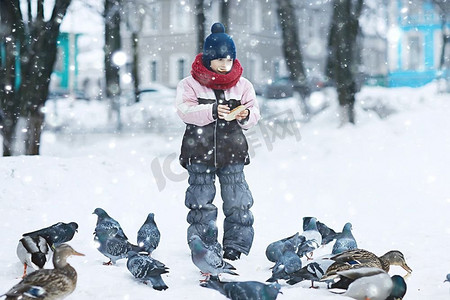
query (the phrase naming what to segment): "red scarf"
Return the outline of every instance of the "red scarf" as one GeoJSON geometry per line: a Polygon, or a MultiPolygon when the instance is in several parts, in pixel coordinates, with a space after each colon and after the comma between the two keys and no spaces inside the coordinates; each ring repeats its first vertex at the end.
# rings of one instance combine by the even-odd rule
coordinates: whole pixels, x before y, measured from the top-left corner
{"type": "Polygon", "coordinates": [[[203,65],[202,60],[202,52],[196,56],[192,66],[191,74],[195,80],[197,80],[200,84],[213,89],[223,90],[228,89],[236,85],[242,75],[243,69],[238,59],[234,59],[233,65],[231,71],[225,74],[216,73],[208,69],[203,65]]]}

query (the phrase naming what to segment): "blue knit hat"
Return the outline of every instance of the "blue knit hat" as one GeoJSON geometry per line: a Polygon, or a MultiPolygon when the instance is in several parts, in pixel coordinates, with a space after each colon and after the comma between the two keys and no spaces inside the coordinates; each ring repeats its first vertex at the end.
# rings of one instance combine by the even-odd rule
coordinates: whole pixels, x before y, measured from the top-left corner
{"type": "Polygon", "coordinates": [[[225,33],[225,28],[223,24],[219,23],[214,23],[211,28],[211,33],[205,40],[203,49],[202,62],[205,67],[210,68],[210,64],[211,60],[228,57],[234,60],[236,58],[236,54],[235,45],[232,39],[229,35],[225,33]]]}

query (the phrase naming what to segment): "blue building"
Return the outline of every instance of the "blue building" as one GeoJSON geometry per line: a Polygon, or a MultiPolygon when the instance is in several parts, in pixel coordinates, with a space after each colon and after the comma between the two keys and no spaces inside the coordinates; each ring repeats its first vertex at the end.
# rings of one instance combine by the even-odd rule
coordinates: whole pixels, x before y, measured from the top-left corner
{"type": "MultiPolygon", "coordinates": [[[[78,39],[80,34],[61,32],[58,37],[57,44],[57,57],[51,79],[50,88],[52,90],[59,90],[72,91],[77,89],[78,63],[76,58],[78,53],[78,39]]],[[[15,72],[16,72],[15,83],[17,89],[21,82],[21,73],[19,55],[17,52],[16,59],[16,65],[15,72]]],[[[4,42],[0,40],[0,63],[5,61],[6,51],[4,42]]]]}
{"type": "Polygon", "coordinates": [[[61,32],[58,37],[57,44],[57,56],[52,76],[51,89],[59,89],[63,90],[72,91],[77,89],[78,63],[76,58],[78,54],[78,39],[80,34],[69,33],[65,32],[61,32]]]}
{"type": "MultiPolygon", "coordinates": [[[[406,86],[415,87],[424,85],[430,82],[439,76],[438,70],[441,56],[443,41],[443,36],[450,28],[448,23],[443,33],[442,26],[442,22],[437,9],[430,0],[426,1],[396,0],[390,2],[389,17],[388,46],[388,58],[389,70],[387,76],[387,84],[391,87],[406,86]]],[[[449,53],[448,48],[446,53],[449,53]]]]}

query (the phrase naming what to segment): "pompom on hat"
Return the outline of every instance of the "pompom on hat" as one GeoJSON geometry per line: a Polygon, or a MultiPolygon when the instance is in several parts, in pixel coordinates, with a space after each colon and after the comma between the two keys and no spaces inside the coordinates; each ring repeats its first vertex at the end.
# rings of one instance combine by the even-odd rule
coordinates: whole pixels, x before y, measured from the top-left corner
{"type": "Polygon", "coordinates": [[[206,68],[210,69],[210,64],[211,60],[228,57],[234,60],[236,57],[236,52],[235,45],[232,39],[229,35],[225,33],[225,28],[223,24],[219,23],[214,23],[211,28],[211,33],[205,40],[203,50],[202,60],[203,64],[206,68]]]}

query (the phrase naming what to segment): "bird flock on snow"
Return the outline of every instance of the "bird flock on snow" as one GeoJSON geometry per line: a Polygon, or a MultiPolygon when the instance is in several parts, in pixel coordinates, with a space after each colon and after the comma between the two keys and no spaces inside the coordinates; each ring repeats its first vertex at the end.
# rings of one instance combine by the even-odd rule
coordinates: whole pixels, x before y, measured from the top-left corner
{"type": "MultiPolygon", "coordinates": [[[[413,271],[406,263],[404,255],[399,250],[391,250],[380,256],[358,247],[357,242],[352,233],[352,224],[347,222],[339,233],[320,222],[314,217],[303,217],[302,231],[273,242],[267,246],[265,254],[270,263],[274,264],[271,268],[271,275],[266,282],[250,281],[224,281],[220,279],[220,274],[238,275],[235,267],[223,259],[222,247],[217,240],[218,230],[214,220],[209,223],[203,240],[197,235],[192,236],[188,242],[193,263],[204,277],[200,282],[201,287],[213,289],[230,299],[237,300],[275,300],[281,292],[282,285],[294,285],[304,281],[311,281],[311,288],[326,288],[331,293],[340,294],[358,300],[386,300],[403,299],[407,289],[405,280],[413,271]],[[389,270],[392,265],[401,266],[407,273],[404,277],[397,275],[389,276],[389,270]],[[332,241],[331,253],[319,256],[315,255],[317,249],[325,249],[332,241]]],[[[66,223],[59,222],[51,226],[23,234],[17,246],[17,255],[24,268],[21,281],[1,296],[6,296],[6,300],[52,299],[63,299],[74,291],[77,281],[77,271],[66,262],[69,256],[85,256],[67,244],[74,236],[79,226],[76,222],[66,223]],[[52,255],[53,269],[44,269],[44,265],[52,255]],[[27,273],[27,267],[36,271],[27,273]]],[[[169,272],[165,264],[153,258],[152,254],[159,245],[161,236],[153,213],[149,213],[145,221],[137,233],[137,244],[131,243],[118,222],[114,219],[102,208],[96,208],[92,214],[98,215],[93,237],[99,252],[109,259],[104,265],[112,265],[121,259],[127,259],[126,266],[130,273],[138,280],[146,284],[150,283],[153,289],[160,291],[168,289],[161,275],[169,272]]],[[[444,282],[450,282],[450,275],[448,273],[444,282]]]]}

